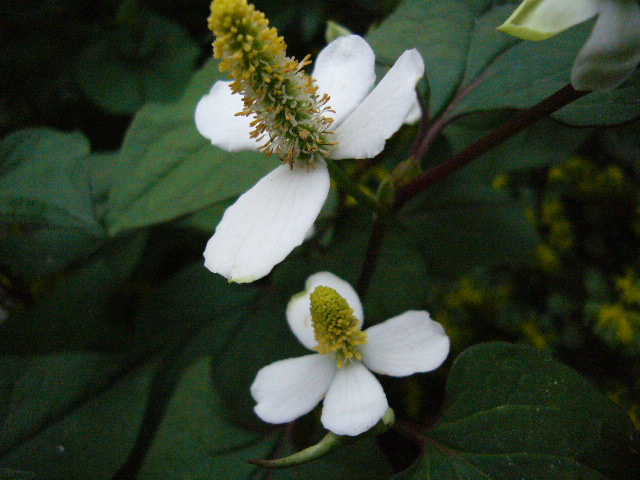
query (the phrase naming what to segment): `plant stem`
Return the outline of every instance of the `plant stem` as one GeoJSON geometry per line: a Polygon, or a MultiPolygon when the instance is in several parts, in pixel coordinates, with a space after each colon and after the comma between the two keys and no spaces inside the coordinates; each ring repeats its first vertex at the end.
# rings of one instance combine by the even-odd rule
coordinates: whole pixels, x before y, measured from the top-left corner
{"type": "Polygon", "coordinates": [[[363,264],[360,271],[360,275],[356,290],[361,299],[365,298],[368,288],[376,266],[379,254],[387,228],[387,222],[380,217],[376,217],[372,229],[363,264]]]}
{"type": "Polygon", "coordinates": [[[432,168],[412,182],[398,191],[394,205],[394,210],[401,208],[407,201],[433,184],[445,178],[457,170],[477,159],[488,151],[541,119],[546,117],[562,107],[580,98],[590,92],[582,91],[576,91],[571,85],[567,85],[553,94],[532,107],[517,114],[512,118],[473,144],[469,146],[448,160],[432,168]]]}
{"type": "Polygon", "coordinates": [[[420,163],[439,134],[451,120],[451,114],[460,103],[482,83],[486,76],[486,71],[458,93],[439,118],[431,124],[422,132],[422,128],[417,142],[413,145],[409,156],[415,158],[419,165],[420,163]]]}
{"type": "Polygon", "coordinates": [[[372,197],[367,194],[351,179],[347,173],[332,160],[326,159],[327,166],[334,180],[350,195],[357,201],[377,215],[385,215],[385,213],[377,201],[372,197]]]}

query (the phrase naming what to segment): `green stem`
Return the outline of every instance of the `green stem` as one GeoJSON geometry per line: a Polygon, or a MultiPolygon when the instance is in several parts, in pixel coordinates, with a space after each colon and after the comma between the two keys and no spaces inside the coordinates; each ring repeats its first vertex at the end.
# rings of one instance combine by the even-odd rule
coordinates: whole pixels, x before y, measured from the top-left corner
{"type": "Polygon", "coordinates": [[[350,195],[359,203],[363,205],[377,215],[382,216],[387,215],[376,200],[367,194],[351,179],[347,173],[332,160],[326,159],[327,165],[333,179],[350,195]]]}
{"type": "Polygon", "coordinates": [[[558,91],[527,110],[521,111],[512,118],[473,144],[469,146],[448,160],[432,168],[404,187],[400,188],[395,199],[394,209],[397,210],[413,197],[435,183],[447,177],[454,172],[480,157],[485,153],[536,122],[568,104],[580,98],[590,92],[576,91],[571,85],[567,85],[558,91]]]}

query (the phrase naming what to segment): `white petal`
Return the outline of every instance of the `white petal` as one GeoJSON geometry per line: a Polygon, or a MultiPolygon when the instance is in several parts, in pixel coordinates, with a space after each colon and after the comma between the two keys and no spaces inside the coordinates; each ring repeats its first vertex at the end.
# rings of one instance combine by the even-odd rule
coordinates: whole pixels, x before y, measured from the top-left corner
{"type": "Polygon", "coordinates": [[[278,361],[263,368],[259,371],[251,387],[251,393],[257,404],[253,409],[262,420],[272,423],[284,423],[289,422],[311,411],[320,401],[325,394],[334,376],[336,365],[332,358],[317,354],[278,361]]]}
{"type": "Polygon", "coordinates": [[[362,305],[357,294],[351,285],[330,272],[319,272],[308,277],[305,284],[305,290],[292,297],[288,304],[286,314],[289,325],[293,333],[304,346],[313,350],[317,345],[311,319],[310,308],[310,294],[319,286],[326,286],[335,289],[339,294],[345,298],[354,311],[354,314],[360,321],[361,326],[364,318],[362,305]]]}
{"type": "Polygon", "coordinates": [[[571,80],[574,87],[578,90],[598,90],[615,88],[625,80],[640,63],[640,6],[637,1],[602,0],[600,13],[590,36],[576,58],[572,71],[571,80]]]}
{"type": "Polygon", "coordinates": [[[374,372],[398,377],[410,375],[414,373],[431,371],[441,365],[448,355],[449,349],[449,338],[440,324],[430,319],[429,314],[424,311],[409,311],[366,330],[368,342],[359,348],[365,365],[374,372]]]}
{"type": "Polygon", "coordinates": [[[266,275],[296,247],[302,243],[308,230],[316,219],[328,194],[330,184],[328,171],[325,164],[318,164],[315,169],[308,171],[303,167],[296,166],[291,170],[288,165],[281,165],[262,179],[227,209],[213,236],[209,241],[204,253],[206,267],[214,273],[220,273],[231,281],[241,283],[254,281],[266,275]]]}
{"type": "Polygon", "coordinates": [[[313,351],[318,344],[315,338],[315,334],[312,324],[310,310],[310,300],[309,298],[310,292],[304,291],[292,297],[287,306],[286,315],[290,328],[302,345],[313,351]]]}
{"type": "Polygon", "coordinates": [[[319,89],[319,95],[327,93],[330,97],[328,104],[336,112],[333,116],[334,120],[334,128],[345,118],[349,115],[369,92],[375,83],[375,56],[371,48],[363,38],[356,35],[349,35],[338,38],[325,47],[317,57],[312,75],[319,89]]]}
{"type": "Polygon", "coordinates": [[[422,115],[422,111],[418,96],[414,91],[415,95],[414,101],[404,121],[405,124],[412,124],[416,122],[421,119],[422,115]]]}
{"type": "Polygon", "coordinates": [[[348,158],[372,158],[383,150],[386,140],[400,128],[415,104],[416,97],[415,88],[417,81],[422,77],[424,70],[424,64],[422,58],[416,49],[412,49],[404,52],[394,65],[376,87],[353,112],[335,130],[334,140],[338,143],[330,153],[331,158],[337,159],[348,158]]]}
{"type": "Polygon", "coordinates": [[[234,115],[243,110],[242,96],[238,94],[233,94],[229,86],[231,82],[219,81],[213,85],[208,95],[203,96],[196,107],[195,122],[200,133],[210,140],[212,144],[231,152],[250,150],[256,150],[260,144],[250,137],[251,128],[250,124],[252,118],[234,115]]]}
{"type": "Polygon", "coordinates": [[[599,0],[524,0],[513,13],[498,29],[503,32],[527,40],[543,40],[561,32],[596,15],[598,8],[599,0]]]}
{"type": "Polygon", "coordinates": [[[367,369],[361,362],[355,361],[344,367],[337,370],[324,400],[321,420],[325,428],[337,434],[354,436],[369,430],[381,419],[388,407],[386,396],[379,382],[367,369]]]}

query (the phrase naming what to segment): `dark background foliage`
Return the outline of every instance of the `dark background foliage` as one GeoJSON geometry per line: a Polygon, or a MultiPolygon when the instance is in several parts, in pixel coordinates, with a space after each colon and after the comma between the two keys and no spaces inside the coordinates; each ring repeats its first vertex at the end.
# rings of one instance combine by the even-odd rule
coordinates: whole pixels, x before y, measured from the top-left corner
{"type": "MultiPolygon", "coordinates": [[[[226,207],[278,162],[253,153],[230,154],[210,145],[195,129],[192,116],[197,101],[221,75],[211,58],[211,36],[206,27],[208,1],[6,1],[0,5],[0,395],[0,479],[355,478],[632,479],[638,470],[640,317],[638,164],[640,100],[638,73],[617,91],[591,95],[531,127],[409,202],[390,223],[364,303],[368,322],[374,324],[408,309],[426,309],[448,329],[453,352],[442,370],[403,379],[381,379],[399,421],[393,431],[352,445],[310,464],[274,473],[248,464],[247,459],[287,455],[321,438],[317,410],[285,428],[263,424],[254,414],[248,388],[259,368],[273,361],[303,353],[283,322],[286,303],[311,273],[327,269],[355,284],[359,279],[373,222],[372,215],[341,192],[332,194],[317,223],[317,233],[264,279],[249,285],[232,285],[202,267],[201,251],[226,207]]],[[[478,86],[451,112],[448,124],[427,155],[424,167],[435,165],[566,83],[572,59],[592,25],[588,23],[547,42],[531,44],[496,34],[495,29],[517,2],[479,0],[255,1],[285,37],[293,56],[316,55],[325,44],[325,24],[330,19],[367,38],[375,50],[380,76],[406,48],[418,48],[426,62],[426,78],[418,87],[427,113],[437,119],[461,89],[477,80],[478,86]]],[[[418,127],[406,126],[391,139],[384,153],[371,161],[342,163],[351,176],[372,193],[406,154],[418,127]]]]}

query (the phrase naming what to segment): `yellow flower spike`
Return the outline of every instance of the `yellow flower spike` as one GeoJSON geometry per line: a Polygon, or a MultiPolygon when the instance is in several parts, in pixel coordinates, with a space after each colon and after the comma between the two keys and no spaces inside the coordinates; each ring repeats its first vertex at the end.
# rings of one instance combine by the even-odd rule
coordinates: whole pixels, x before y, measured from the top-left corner
{"type": "Polygon", "coordinates": [[[316,339],[318,343],[316,350],[322,354],[332,353],[336,354],[338,367],[340,368],[353,359],[361,360],[362,356],[356,346],[366,343],[367,334],[360,329],[360,322],[354,315],[353,310],[346,301],[335,289],[324,286],[317,286],[310,296],[312,321],[316,339]]]}
{"type": "Polygon", "coordinates": [[[274,154],[292,167],[298,159],[310,169],[327,156],[330,149],[335,143],[331,141],[332,133],[329,129],[332,120],[323,114],[332,110],[327,104],[329,98],[326,94],[319,98],[314,80],[303,72],[302,68],[311,63],[307,57],[301,62],[286,56],[286,44],[275,28],[270,27],[265,15],[245,0],[214,0],[211,5],[211,13],[207,24],[216,37],[214,44],[214,57],[222,60],[219,67],[221,71],[228,72],[233,81],[231,87],[233,92],[243,94],[244,109],[237,115],[254,117],[252,138],[267,140],[260,148],[268,156],[274,154]]]}

